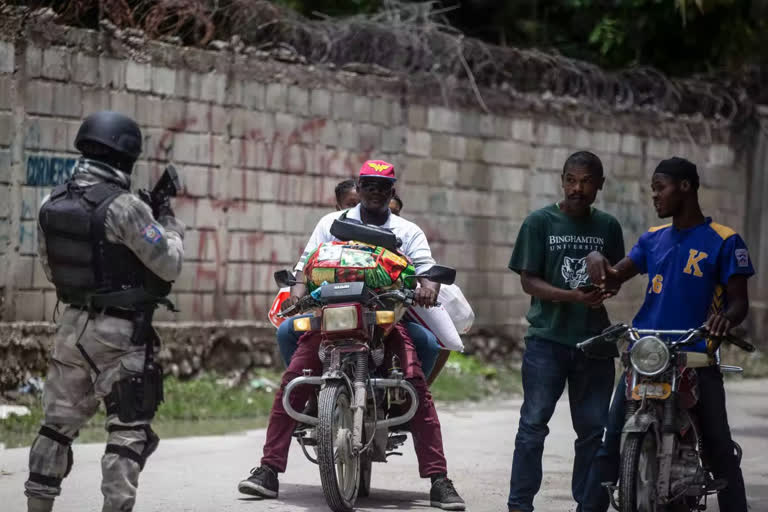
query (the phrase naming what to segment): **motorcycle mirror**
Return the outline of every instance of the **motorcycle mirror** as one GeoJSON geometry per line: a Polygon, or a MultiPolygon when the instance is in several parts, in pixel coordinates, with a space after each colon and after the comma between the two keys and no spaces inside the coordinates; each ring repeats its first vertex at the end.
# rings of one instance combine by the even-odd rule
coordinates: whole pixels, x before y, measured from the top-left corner
{"type": "Polygon", "coordinates": [[[433,265],[430,269],[425,272],[412,276],[408,276],[408,278],[424,278],[430,281],[437,282],[437,283],[449,285],[454,283],[456,275],[456,270],[450,267],[439,265],[433,265]]]}
{"type": "Polygon", "coordinates": [[[292,274],[287,270],[281,270],[274,273],[274,277],[275,281],[281,288],[294,286],[297,282],[292,274]]]}

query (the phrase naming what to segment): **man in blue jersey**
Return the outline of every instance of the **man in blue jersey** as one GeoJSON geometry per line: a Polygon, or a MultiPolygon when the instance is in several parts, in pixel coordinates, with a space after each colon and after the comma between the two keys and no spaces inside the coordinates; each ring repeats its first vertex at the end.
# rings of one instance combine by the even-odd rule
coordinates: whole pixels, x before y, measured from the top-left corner
{"type": "MultiPolygon", "coordinates": [[[[755,273],[745,243],[737,233],[703,215],[698,200],[699,177],[695,165],[687,160],[676,157],[661,161],[654,173],[651,184],[654,206],[660,218],[672,218],[672,224],[652,228],[640,238],[628,256],[612,267],[599,252],[588,255],[588,271],[593,282],[607,290],[617,290],[620,284],[640,273],[650,276],[644,302],[633,321],[633,326],[640,329],[686,330],[706,324],[714,335],[723,335],[744,320],[748,311],[747,279],[755,273]]],[[[723,381],[718,365],[697,369],[700,397],[696,409],[700,419],[706,455],[715,479],[725,480],[728,485],[717,495],[721,512],[747,512],[744,482],[728,424],[723,381]]],[[[622,379],[615,393],[604,441],[590,475],[590,495],[595,510],[608,510],[608,497],[600,484],[604,481],[616,481],[618,475],[620,438],[624,420],[625,383],[622,379]]],[[[691,350],[702,352],[717,349],[703,340],[691,350]]]]}

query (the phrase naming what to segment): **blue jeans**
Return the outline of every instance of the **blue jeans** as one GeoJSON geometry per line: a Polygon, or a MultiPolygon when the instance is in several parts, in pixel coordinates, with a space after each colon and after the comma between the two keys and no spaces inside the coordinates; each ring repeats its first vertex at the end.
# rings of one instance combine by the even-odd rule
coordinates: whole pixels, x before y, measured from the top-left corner
{"type": "MultiPolygon", "coordinates": [[[[428,330],[419,324],[414,322],[405,322],[404,324],[413,342],[417,354],[421,362],[423,374],[428,378],[434,367],[441,348],[435,336],[428,330]]],[[[283,322],[279,327],[277,333],[277,340],[281,356],[286,367],[289,365],[291,358],[297,347],[298,341],[302,333],[294,332],[292,319],[301,318],[297,316],[283,322]]]]}
{"type": "MultiPolygon", "coordinates": [[[[728,486],[718,494],[718,502],[721,512],[747,512],[747,507],[745,486],[738,459],[735,455],[726,412],[725,395],[722,374],[717,366],[697,369],[699,392],[699,401],[693,409],[698,416],[705,448],[705,455],[714,477],[728,480],[728,486]]],[[[605,438],[596,458],[589,476],[587,503],[593,504],[590,510],[604,512],[608,510],[609,504],[608,495],[600,484],[607,481],[616,483],[619,476],[621,434],[625,418],[625,405],[626,383],[623,377],[618,384],[611,408],[605,438]]]]}
{"type": "Polygon", "coordinates": [[[288,318],[281,323],[277,331],[277,341],[279,350],[285,366],[287,368],[294,353],[296,351],[299,339],[303,333],[297,333],[293,328],[293,320],[306,317],[310,317],[313,315],[301,315],[288,318]]]}
{"type": "Polygon", "coordinates": [[[615,372],[613,359],[588,359],[581,350],[539,338],[529,338],[526,343],[522,367],[522,377],[524,398],[513,458],[508,505],[511,510],[534,511],[533,500],[540,488],[542,479],[542,457],[545,439],[549,432],[548,423],[552,416],[557,402],[568,384],[571,419],[577,436],[572,481],[572,494],[578,505],[577,511],[584,512],[590,511],[584,499],[590,467],[600,445],[607,418],[615,372]]]}
{"type": "Polygon", "coordinates": [[[617,482],[619,473],[621,436],[625,420],[626,384],[623,374],[617,385],[611,405],[605,435],[602,443],[590,470],[584,502],[589,504],[589,510],[596,512],[606,512],[609,508],[610,503],[608,493],[602,486],[602,482],[617,482]]]}

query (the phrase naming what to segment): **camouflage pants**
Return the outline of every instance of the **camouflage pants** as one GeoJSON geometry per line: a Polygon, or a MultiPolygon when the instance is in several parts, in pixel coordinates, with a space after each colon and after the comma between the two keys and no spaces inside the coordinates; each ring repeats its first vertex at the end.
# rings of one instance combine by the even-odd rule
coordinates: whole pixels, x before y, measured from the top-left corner
{"type": "MultiPolygon", "coordinates": [[[[68,307],[60,318],[43,393],[44,421],[30,451],[29,468],[30,476],[25,485],[26,495],[32,498],[53,499],[61,493],[61,480],[68,475],[72,462],[71,442],[76,438],[80,429],[97,411],[100,402],[111,390],[114,382],[142,371],[144,362],[144,348],[130,344],[130,338],[133,328],[130,321],[109,316],[97,315],[86,324],[88,313],[68,307]],[[85,325],[85,330],[79,341],[100,372],[94,372],[75,344],[85,325]]],[[[102,460],[102,493],[104,497],[103,512],[131,511],[135,503],[139,474],[143,466],[142,453],[148,445],[156,445],[157,439],[146,420],[123,424],[115,414],[109,414],[105,427],[108,432],[107,448],[102,460]]]]}

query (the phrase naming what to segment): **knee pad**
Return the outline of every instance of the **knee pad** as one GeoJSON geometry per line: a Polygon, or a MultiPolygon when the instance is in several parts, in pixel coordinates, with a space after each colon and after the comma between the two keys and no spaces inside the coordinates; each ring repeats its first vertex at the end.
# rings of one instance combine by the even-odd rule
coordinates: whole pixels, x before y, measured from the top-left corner
{"type": "Polygon", "coordinates": [[[159,444],[159,438],[147,423],[133,426],[115,425],[110,425],[107,429],[109,433],[121,431],[143,431],[146,437],[145,446],[141,453],[138,453],[127,446],[123,445],[107,444],[105,453],[118,455],[118,456],[130,459],[139,464],[142,471],[149,456],[155,451],[159,444]]]}
{"type": "Polygon", "coordinates": [[[70,474],[73,464],[73,452],[71,446],[73,439],[68,437],[52,428],[44,425],[39,430],[38,435],[49,439],[67,448],[67,464],[64,474],[61,476],[48,475],[30,471],[29,476],[29,481],[50,487],[60,487],[62,480],[70,474]]]}

